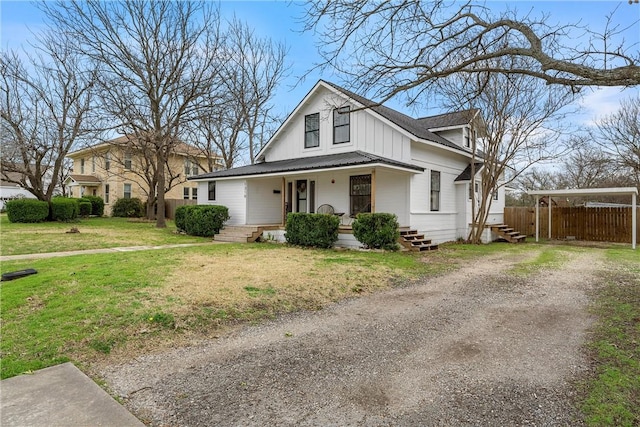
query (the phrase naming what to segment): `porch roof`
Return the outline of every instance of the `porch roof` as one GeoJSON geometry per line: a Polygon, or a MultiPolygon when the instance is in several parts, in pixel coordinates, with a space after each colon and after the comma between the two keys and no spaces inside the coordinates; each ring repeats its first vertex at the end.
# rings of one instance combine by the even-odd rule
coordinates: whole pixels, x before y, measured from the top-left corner
{"type": "Polygon", "coordinates": [[[67,180],[68,181],[70,180],[79,185],[92,186],[98,186],[103,182],[99,178],[91,175],[71,174],[67,180]]]}
{"type": "MultiPolygon", "coordinates": [[[[470,181],[471,179],[471,173],[472,165],[471,162],[459,176],[455,178],[454,182],[470,181]]],[[[481,169],[484,165],[483,163],[477,162],[475,164],[475,174],[477,174],[481,169]]]]}
{"type": "Polygon", "coordinates": [[[390,166],[407,170],[413,172],[423,172],[424,168],[410,164],[359,151],[352,152],[301,158],[283,160],[271,162],[265,162],[226,170],[211,172],[193,177],[187,178],[190,180],[201,180],[213,178],[243,177],[255,175],[263,175],[277,173],[318,170],[377,164],[390,166]]]}

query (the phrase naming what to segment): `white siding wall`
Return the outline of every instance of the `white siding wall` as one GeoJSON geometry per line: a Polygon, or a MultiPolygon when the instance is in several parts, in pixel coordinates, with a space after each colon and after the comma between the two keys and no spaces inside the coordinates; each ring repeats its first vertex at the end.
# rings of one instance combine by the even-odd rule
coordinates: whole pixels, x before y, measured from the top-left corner
{"type": "Polygon", "coordinates": [[[216,183],[216,201],[208,201],[208,182],[198,182],[198,197],[197,204],[221,205],[226,206],[229,210],[230,220],[226,223],[229,225],[242,225],[246,224],[246,212],[247,208],[246,197],[246,180],[218,180],[216,183]]]}
{"type": "Polygon", "coordinates": [[[460,128],[456,129],[452,129],[434,132],[437,134],[451,141],[460,146],[464,147],[464,128],[460,128]]]}
{"type": "Polygon", "coordinates": [[[280,224],[282,220],[282,193],[274,193],[274,191],[281,191],[282,183],[282,178],[268,178],[266,179],[253,179],[247,181],[247,224],[280,224]]]}
{"type": "Polygon", "coordinates": [[[435,150],[418,143],[414,143],[412,152],[413,162],[425,168],[425,172],[414,176],[411,181],[411,204],[410,225],[426,235],[436,243],[455,240],[461,235],[459,227],[460,221],[459,212],[464,209],[464,204],[460,205],[461,201],[459,186],[455,184],[454,180],[468,164],[468,158],[441,150],[435,150]],[[440,211],[431,211],[430,200],[430,174],[431,170],[439,171],[441,184],[440,195],[440,211]]]}
{"type": "Polygon", "coordinates": [[[404,173],[387,170],[378,170],[376,173],[375,187],[376,185],[375,206],[376,212],[391,213],[397,215],[400,226],[406,226],[410,225],[409,205],[410,184],[411,175],[404,173]]]}
{"type": "Polygon", "coordinates": [[[410,161],[410,140],[400,132],[373,116],[371,111],[367,110],[354,111],[350,115],[350,142],[338,144],[333,144],[333,108],[345,105],[346,99],[340,97],[325,89],[320,89],[290,120],[287,126],[280,131],[279,139],[271,142],[270,147],[265,154],[266,161],[270,162],[279,160],[333,154],[348,152],[359,150],[375,154],[396,160],[406,162],[410,161]],[[305,115],[320,113],[320,142],[319,147],[304,149],[305,124],[305,115]]]}

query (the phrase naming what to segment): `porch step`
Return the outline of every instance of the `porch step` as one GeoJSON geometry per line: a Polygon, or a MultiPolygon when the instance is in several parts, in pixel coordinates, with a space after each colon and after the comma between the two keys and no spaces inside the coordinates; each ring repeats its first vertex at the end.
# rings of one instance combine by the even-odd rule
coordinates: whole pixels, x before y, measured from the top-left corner
{"type": "Polygon", "coordinates": [[[419,233],[415,230],[408,228],[400,228],[400,237],[398,241],[401,245],[409,250],[414,251],[423,251],[438,250],[438,244],[433,244],[431,240],[425,238],[424,234],[419,233]]]}
{"type": "Polygon", "coordinates": [[[225,226],[219,233],[214,235],[214,241],[242,243],[254,242],[261,236],[263,231],[262,227],[256,226],[225,226]]]}
{"type": "Polygon", "coordinates": [[[515,230],[508,225],[504,224],[494,224],[489,226],[493,232],[497,234],[499,238],[511,243],[520,243],[525,241],[526,236],[515,230]]]}

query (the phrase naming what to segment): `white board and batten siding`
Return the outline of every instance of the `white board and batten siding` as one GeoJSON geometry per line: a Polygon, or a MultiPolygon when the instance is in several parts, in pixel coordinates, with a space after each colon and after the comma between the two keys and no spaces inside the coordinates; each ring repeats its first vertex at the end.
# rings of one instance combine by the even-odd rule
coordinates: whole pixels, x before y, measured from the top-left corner
{"type": "MultiPolygon", "coordinates": [[[[265,161],[270,162],[289,159],[318,156],[351,152],[359,150],[403,162],[410,162],[410,139],[404,134],[375,117],[370,110],[358,110],[350,113],[350,141],[338,144],[333,144],[333,110],[338,106],[349,105],[346,98],[337,96],[325,88],[321,88],[318,92],[309,98],[289,120],[285,127],[280,130],[276,140],[272,141],[265,153],[265,161]],[[304,148],[305,132],[305,115],[319,113],[320,120],[319,127],[319,147],[304,148]]],[[[352,109],[359,107],[351,104],[352,109]]]]}
{"type": "Polygon", "coordinates": [[[222,205],[228,207],[230,218],[225,224],[232,225],[246,225],[247,206],[246,197],[246,180],[216,180],[216,199],[212,201],[208,199],[208,182],[198,182],[198,204],[209,205],[222,205]]]}

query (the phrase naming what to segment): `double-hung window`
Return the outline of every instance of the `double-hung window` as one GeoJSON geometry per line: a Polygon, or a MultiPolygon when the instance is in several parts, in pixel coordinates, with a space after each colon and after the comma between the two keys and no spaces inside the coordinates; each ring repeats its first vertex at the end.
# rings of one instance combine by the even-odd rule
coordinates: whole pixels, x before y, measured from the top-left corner
{"type": "Polygon", "coordinates": [[[124,155],[124,168],[128,170],[131,170],[132,168],[132,157],[130,152],[126,152],[124,155]]]}
{"type": "Polygon", "coordinates": [[[124,184],[124,188],[123,197],[126,199],[130,199],[132,196],[132,188],[130,183],[126,183],[124,184]]]}
{"type": "Polygon", "coordinates": [[[188,200],[190,197],[190,191],[189,187],[184,187],[183,190],[183,198],[184,200],[188,200]]]}
{"type": "Polygon", "coordinates": [[[432,170],[430,174],[430,211],[440,211],[440,198],[441,180],[441,176],[439,171],[432,170]]]}
{"type": "Polygon", "coordinates": [[[197,189],[198,191],[197,187],[193,187],[192,190],[192,198],[193,200],[197,200],[197,189]]]}
{"type": "Polygon", "coordinates": [[[110,152],[106,152],[105,155],[105,160],[104,158],[105,164],[105,170],[109,170],[110,169],[111,161],[111,154],[110,152]]]}
{"type": "Polygon", "coordinates": [[[105,184],[104,191],[104,202],[105,204],[109,204],[110,203],[109,198],[110,200],[110,184],[105,184]]]}
{"type": "Polygon", "coordinates": [[[81,159],[80,160],[80,174],[84,174],[85,172],[85,159],[83,158],[81,159]]]}
{"type": "Polygon", "coordinates": [[[208,184],[208,200],[211,201],[215,201],[216,199],[216,181],[209,181],[208,184]]]}
{"type": "Polygon", "coordinates": [[[199,167],[197,162],[194,161],[189,159],[185,159],[185,176],[193,176],[198,175],[199,171],[199,167]]]}
{"type": "Polygon", "coordinates": [[[333,110],[333,124],[334,128],[333,135],[333,143],[336,144],[345,143],[350,141],[350,106],[338,108],[333,110]]]}
{"type": "Polygon", "coordinates": [[[304,147],[307,148],[319,147],[319,112],[314,114],[306,115],[305,118],[305,143],[304,147]]]}

